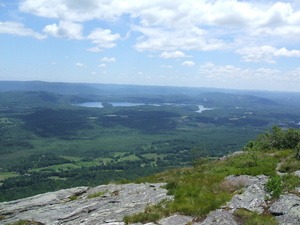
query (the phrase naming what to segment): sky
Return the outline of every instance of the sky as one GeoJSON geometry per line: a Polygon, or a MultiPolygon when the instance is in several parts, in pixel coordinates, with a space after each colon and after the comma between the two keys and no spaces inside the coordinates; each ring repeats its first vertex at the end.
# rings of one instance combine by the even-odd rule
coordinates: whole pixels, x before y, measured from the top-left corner
{"type": "Polygon", "coordinates": [[[37,80],[53,82],[96,83],[127,84],[173,86],[208,87],[255,90],[300,91],[300,0],[284,0],[280,1],[270,0],[89,0],[0,0],[0,80],[24,81],[37,80]]]}

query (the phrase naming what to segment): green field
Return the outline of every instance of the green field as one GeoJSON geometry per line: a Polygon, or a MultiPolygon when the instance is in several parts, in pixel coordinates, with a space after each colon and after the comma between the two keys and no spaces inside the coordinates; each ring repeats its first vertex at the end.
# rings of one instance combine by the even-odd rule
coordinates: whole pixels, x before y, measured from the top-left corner
{"type": "Polygon", "coordinates": [[[0,182],[8,178],[13,177],[19,176],[15,173],[11,172],[0,172],[0,182]]]}

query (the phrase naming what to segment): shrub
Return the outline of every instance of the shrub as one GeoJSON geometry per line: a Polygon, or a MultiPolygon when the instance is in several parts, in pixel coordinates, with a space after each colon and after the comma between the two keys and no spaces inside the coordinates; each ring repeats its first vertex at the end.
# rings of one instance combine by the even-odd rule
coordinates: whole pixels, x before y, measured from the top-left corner
{"type": "Polygon", "coordinates": [[[266,191],[270,193],[272,198],[279,198],[282,192],[283,192],[282,177],[281,177],[277,175],[270,177],[268,181],[265,186],[266,190],[266,191]]]}
{"type": "MultiPolygon", "coordinates": [[[[285,131],[280,128],[276,126],[272,126],[272,132],[267,131],[263,134],[259,135],[255,141],[252,141],[247,144],[244,148],[245,150],[264,151],[269,151],[274,149],[279,150],[292,149],[296,148],[297,145],[299,145],[300,139],[300,131],[295,129],[291,128],[285,131]]],[[[299,156],[300,158],[300,153],[299,156]]]]}
{"type": "Polygon", "coordinates": [[[294,149],[294,154],[296,159],[300,160],[300,141],[294,149]]]}

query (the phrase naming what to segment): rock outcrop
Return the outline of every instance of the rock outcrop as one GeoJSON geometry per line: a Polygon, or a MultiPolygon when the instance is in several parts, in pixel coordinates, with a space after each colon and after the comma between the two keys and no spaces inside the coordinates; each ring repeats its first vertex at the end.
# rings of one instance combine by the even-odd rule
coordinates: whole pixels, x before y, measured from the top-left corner
{"type": "Polygon", "coordinates": [[[167,195],[167,189],[160,188],[165,184],[147,184],[104,185],[92,188],[84,187],[73,188],[39,195],[27,198],[9,202],[0,203],[0,213],[4,218],[0,224],[12,223],[21,220],[35,221],[40,223],[49,225],[62,224],[70,225],[83,224],[91,225],[98,224],[123,224],[122,220],[125,215],[131,215],[143,211],[146,206],[156,204],[164,199],[172,199],[172,197],[167,195]],[[95,193],[99,193],[100,196],[91,198],[95,193]]]}
{"type": "MultiPolygon", "coordinates": [[[[125,215],[132,215],[136,213],[143,212],[146,206],[156,204],[165,199],[172,199],[172,196],[167,195],[167,190],[162,188],[163,183],[155,184],[144,184],[104,185],[92,188],[86,187],[81,187],[68,189],[39,195],[24,199],[8,202],[0,203],[0,216],[5,219],[0,220],[0,224],[6,224],[15,222],[21,220],[26,220],[39,222],[40,224],[55,225],[61,224],[70,225],[84,224],[89,225],[126,225],[122,221],[125,215]]],[[[238,209],[243,209],[251,211],[255,211],[259,213],[267,213],[272,214],[282,225],[293,225],[300,224],[300,198],[295,194],[284,194],[277,200],[273,202],[265,202],[269,196],[265,191],[264,186],[268,180],[268,176],[257,176],[255,177],[243,175],[241,176],[230,176],[224,179],[233,185],[241,188],[226,205],[221,208],[210,213],[207,216],[202,222],[197,222],[196,218],[189,216],[175,214],[169,217],[160,220],[155,223],[149,223],[146,225],[184,225],[188,224],[199,225],[240,225],[241,221],[233,213],[238,209]]]]}

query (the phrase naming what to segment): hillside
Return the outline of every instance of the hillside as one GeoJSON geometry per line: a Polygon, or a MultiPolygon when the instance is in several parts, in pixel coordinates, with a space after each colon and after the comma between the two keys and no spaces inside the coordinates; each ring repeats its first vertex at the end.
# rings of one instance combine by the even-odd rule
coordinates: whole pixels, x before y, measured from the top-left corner
{"type": "Polygon", "coordinates": [[[81,186],[95,186],[119,180],[133,180],[170,169],[191,166],[192,155],[190,150],[199,147],[206,149],[200,154],[218,158],[239,150],[260,133],[273,126],[300,128],[300,93],[244,91],[203,88],[94,84],[53,83],[45,82],[0,82],[0,201],[10,201],[52,191],[81,186]]]}
{"type": "Polygon", "coordinates": [[[258,136],[256,140],[249,142],[242,151],[217,159],[213,159],[209,157],[198,157],[203,149],[199,148],[193,149],[194,155],[194,167],[170,170],[147,177],[136,180],[134,184],[101,185],[93,188],[83,187],[63,190],[9,202],[0,203],[0,212],[1,224],[9,223],[14,224],[108,224],[120,225],[126,223],[143,224],[175,224],[179,225],[190,224],[198,225],[217,224],[299,224],[300,218],[300,177],[300,130],[291,129],[283,130],[274,126],[272,130],[258,136]]]}

